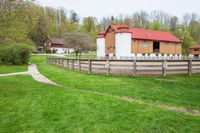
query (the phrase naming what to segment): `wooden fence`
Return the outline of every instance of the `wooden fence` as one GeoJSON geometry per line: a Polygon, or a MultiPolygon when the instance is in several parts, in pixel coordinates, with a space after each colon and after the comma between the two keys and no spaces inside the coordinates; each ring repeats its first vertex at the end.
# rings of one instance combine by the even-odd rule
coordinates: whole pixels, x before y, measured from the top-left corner
{"type": "Polygon", "coordinates": [[[134,75],[132,76],[141,75],[162,75],[162,76],[178,74],[186,74],[190,75],[199,73],[200,75],[200,60],[112,60],[106,59],[108,60],[88,59],[77,59],[59,58],[55,58],[51,57],[53,58],[48,58],[48,63],[63,67],[69,69],[88,72],[89,74],[93,73],[98,74],[104,74],[111,75],[109,74],[116,75],[134,75]]]}

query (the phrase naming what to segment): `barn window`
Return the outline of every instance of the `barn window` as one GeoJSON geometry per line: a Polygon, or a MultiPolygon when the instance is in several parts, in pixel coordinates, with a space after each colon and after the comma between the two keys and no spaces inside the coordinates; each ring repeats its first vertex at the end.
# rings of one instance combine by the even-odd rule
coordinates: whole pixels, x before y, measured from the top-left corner
{"type": "Polygon", "coordinates": [[[113,46],[113,49],[115,49],[115,46],[113,46]]]}

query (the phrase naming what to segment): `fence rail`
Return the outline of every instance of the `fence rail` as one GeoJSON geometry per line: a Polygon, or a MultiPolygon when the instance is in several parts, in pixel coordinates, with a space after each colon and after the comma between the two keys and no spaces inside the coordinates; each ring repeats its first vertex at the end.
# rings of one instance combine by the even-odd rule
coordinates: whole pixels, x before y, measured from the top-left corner
{"type": "Polygon", "coordinates": [[[162,75],[162,76],[178,74],[186,74],[190,75],[199,73],[200,75],[200,60],[114,60],[106,59],[108,60],[94,59],[76,59],[62,58],[58,58],[50,57],[52,58],[48,58],[48,63],[63,67],[69,69],[88,72],[89,74],[93,73],[98,74],[104,74],[111,75],[109,74],[116,75],[134,75],[132,76],[141,75],[162,75]]]}

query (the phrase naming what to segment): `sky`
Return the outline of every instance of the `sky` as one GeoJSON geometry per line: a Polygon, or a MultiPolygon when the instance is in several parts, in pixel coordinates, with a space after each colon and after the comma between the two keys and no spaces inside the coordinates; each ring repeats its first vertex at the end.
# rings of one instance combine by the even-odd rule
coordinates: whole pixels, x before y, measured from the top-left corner
{"type": "Polygon", "coordinates": [[[94,16],[95,17],[99,19],[110,16],[117,16],[121,14],[125,14],[130,15],[135,12],[142,10],[146,11],[149,13],[154,10],[161,10],[167,12],[172,15],[176,15],[176,16],[180,17],[185,13],[195,13],[200,14],[200,9],[199,4],[200,6],[200,0],[37,0],[40,5],[45,6],[50,6],[56,8],[64,8],[69,11],[69,10],[73,10],[78,13],[80,17],[94,16]]]}

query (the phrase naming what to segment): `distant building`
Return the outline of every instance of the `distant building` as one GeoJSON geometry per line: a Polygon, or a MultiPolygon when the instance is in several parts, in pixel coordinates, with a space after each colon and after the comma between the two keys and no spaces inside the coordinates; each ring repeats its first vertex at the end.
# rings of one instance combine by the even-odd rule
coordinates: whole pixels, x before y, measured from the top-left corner
{"type": "Polygon", "coordinates": [[[190,57],[197,58],[195,59],[200,59],[200,44],[196,44],[198,45],[195,45],[189,49],[190,55],[190,57]]]}
{"type": "Polygon", "coordinates": [[[43,45],[45,49],[47,47],[51,49],[52,53],[54,52],[52,51],[57,51],[55,52],[61,54],[66,53],[70,53],[74,52],[74,49],[72,48],[66,47],[63,39],[59,39],[47,37],[44,41],[44,44],[43,45]]]}
{"type": "Polygon", "coordinates": [[[119,26],[113,25],[109,26],[106,31],[101,31],[97,37],[97,57],[100,58],[104,57],[103,58],[107,56],[112,57],[119,59],[135,58],[140,57],[158,57],[179,59],[182,55],[182,44],[181,46],[182,41],[175,36],[168,32],[157,31],[153,30],[148,30],[141,28],[129,28],[127,25],[123,24],[119,26]]]}

